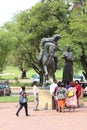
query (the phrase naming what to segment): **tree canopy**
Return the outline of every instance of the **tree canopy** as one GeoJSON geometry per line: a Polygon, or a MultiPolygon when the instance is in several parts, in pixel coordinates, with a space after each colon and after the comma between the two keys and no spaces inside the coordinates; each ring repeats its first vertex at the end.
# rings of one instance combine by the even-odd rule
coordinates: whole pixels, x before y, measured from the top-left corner
{"type": "MultiPolygon", "coordinates": [[[[0,29],[0,54],[1,54],[0,58],[1,62],[0,64],[0,68],[4,69],[3,68],[6,63],[8,56],[8,55],[12,57],[13,57],[14,61],[13,61],[15,65],[19,66],[19,68],[23,68],[27,69],[32,68],[39,74],[40,74],[38,63],[38,55],[40,51],[41,47],[40,44],[40,40],[44,37],[50,37],[54,35],[55,34],[60,34],[62,38],[61,38],[59,42],[59,46],[64,50],[66,44],[70,44],[71,47],[74,53],[75,58],[74,61],[74,68],[79,67],[77,66],[82,67],[83,71],[84,69],[84,73],[87,77],[87,39],[86,35],[87,31],[86,23],[87,19],[87,1],[85,0],[83,4],[79,4],[80,0],[75,1],[71,0],[45,0],[40,2],[34,6],[30,9],[29,9],[22,11],[14,16],[10,22],[6,22],[0,29]],[[73,6],[70,10],[70,2],[73,2],[73,6]]],[[[62,52],[58,52],[57,55],[59,60],[58,64],[61,68],[63,65],[63,61],[61,56],[62,52]]]]}

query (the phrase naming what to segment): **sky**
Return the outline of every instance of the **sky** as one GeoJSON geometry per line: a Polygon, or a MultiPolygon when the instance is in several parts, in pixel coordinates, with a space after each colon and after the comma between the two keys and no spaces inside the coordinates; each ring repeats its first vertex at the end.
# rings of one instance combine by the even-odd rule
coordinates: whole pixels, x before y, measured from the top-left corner
{"type": "Polygon", "coordinates": [[[14,18],[14,14],[17,14],[19,11],[24,10],[30,8],[36,4],[36,3],[40,1],[41,0],[0,0],[0,26],[2,26],[5,22],[10,21],[13,16],[14,18]]]}

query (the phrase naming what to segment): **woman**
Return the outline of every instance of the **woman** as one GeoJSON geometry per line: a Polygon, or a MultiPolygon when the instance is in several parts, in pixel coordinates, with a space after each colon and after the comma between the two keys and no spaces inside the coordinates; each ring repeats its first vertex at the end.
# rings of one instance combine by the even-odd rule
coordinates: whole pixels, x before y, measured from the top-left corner
{"type": "Polygon", "coordinates": [[[80,95],[81,97],[81,85],[80,85],[78,80],[75,80],[76,91],[77,101],[77,106],[80,107],[79,100],[80,95]]]}
{"type": "Polygon", "coordinates": [[[66,105],[69,109],[70,112],[71,108],[72,108],[74,112],[75,110],[75,109],[77,106],[77,102],[76,91],[75,82],[71,81],[73,82],[70,82],[70,87],[67,91],[66,105]],[[68,96],[70,92],[71,90],[73,93],[73,95],[68,97],[68,96]]]}
{"type": "Polygon", "coordinates": [[[16,116],[20,116],[19,115],[20,110],[24,107],[25,108],[25,112],[26,116],[29,116],[28,111],[27,98],[27,93],[25,91],[25,87],[23,86],[21,91],[20,92],[20,96],[19,103],[20,105],[16,113],[16,116]]]}

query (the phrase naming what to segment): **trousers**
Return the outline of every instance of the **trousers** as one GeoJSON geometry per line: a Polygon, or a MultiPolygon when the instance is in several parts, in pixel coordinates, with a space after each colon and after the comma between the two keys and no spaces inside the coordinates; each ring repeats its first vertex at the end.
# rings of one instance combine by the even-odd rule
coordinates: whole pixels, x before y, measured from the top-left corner
{"type": "Polygon", "coordinates": [[[37,109],[39,104],[39,98],[34,97],[34,109],[37,109]]]}
{"type": "Polygon", "coordinates": [[[22,108],[24,107],[25,109],[25,114],[28,115],[28,107],[27,102],[23,103],[20,103],[20,105],[16,113],[18,115],[22,108]]]}

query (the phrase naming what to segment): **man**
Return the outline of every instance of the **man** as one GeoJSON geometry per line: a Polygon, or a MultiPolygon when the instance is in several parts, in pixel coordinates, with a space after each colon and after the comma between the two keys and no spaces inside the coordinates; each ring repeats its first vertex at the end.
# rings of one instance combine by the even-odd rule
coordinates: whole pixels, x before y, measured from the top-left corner
{"type": "Polygon", "coordinates": [[[55,100],[54,91],[57,86],[57,81],[56,78],[50,86],[50,91],[52,98],[52,109],[56,109],[56,104],[55,100]]]}
{"type": "Polygon", "coordinates": [[[34,100],[34,110],[37,111],[38,110],[39,100],[39,91],[37,86],[38,86],[36,81],[34,81],[33,84],[33,88],[34,100]]]}

